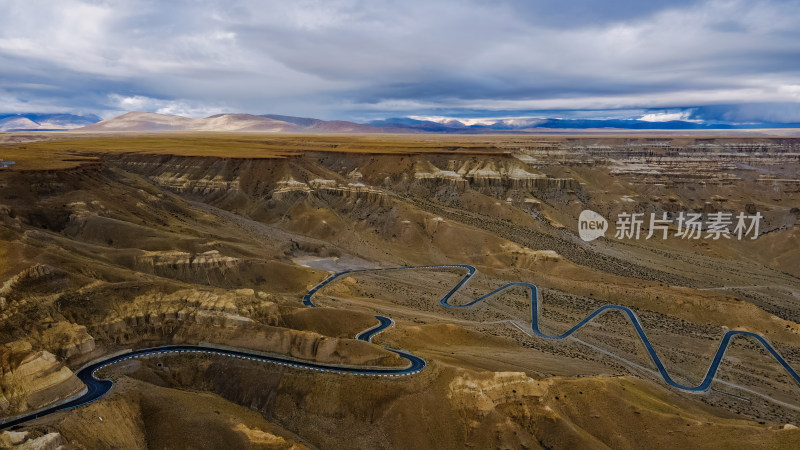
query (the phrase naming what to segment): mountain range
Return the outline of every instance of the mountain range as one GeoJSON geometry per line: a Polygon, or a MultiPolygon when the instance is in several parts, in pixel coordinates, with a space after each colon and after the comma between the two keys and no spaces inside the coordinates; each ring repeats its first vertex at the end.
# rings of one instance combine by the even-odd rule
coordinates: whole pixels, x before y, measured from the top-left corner
{"type": "Polygon", "coordinates": [[[636,119],[574,119],[552,118],[522,118],[487,120],[453,119],[424,120],[406,117],[391,118],[362,123],[337,120],[327,120],[272,114],[259,115],[245,114],[218,114],[203,118],[195,118],[147,112],[131,112],[102,121],[99,117],[64,114],[0,114],[0,131],[20,131],[69,130],[97,132],[201,131],[304,133],[487,133],[533,133],[548,130],[721,130],[764,128],[800,128],[800,124],[745,124],[711,123],[687,120],[675,120],[655,122],[636,119]]]}
{"type": "Polygon", "coordinates": [[[78,128],[93,124],[102,120],[94,115],[54,114],[0,114],[0,132],[23,131],[43,131],[66,130],[78,128]]]}
{"type": "Polygon", "coordinates": [[[77,129],[79,131],[203,131],[258,132],[317,133],[368,133],[391,132],[396,131],[390,127],[367,125],[344,121],[327,121],[316,119],[277,115],[223,114],[214,115],[204,118],[189,118],[181,116],[142,112],[130,112],[125,114],[77,129]]]}

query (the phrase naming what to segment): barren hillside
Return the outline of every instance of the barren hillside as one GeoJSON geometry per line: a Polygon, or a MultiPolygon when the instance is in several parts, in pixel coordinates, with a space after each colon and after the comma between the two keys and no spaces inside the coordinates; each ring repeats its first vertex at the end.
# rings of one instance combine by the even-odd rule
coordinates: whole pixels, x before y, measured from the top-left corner
{"type": "MultiPolygon", "coordinates": [[[[324,363],[360,366],[401,366],[402,360],[382,347],[406,349],[429,363],[418,375],[392,379],[321,373],[212,356],[163,356],[132,360],[102,370],[117,384],[107,396],[87,406],[46,416],[0,438],[25,443],[45,438],[73,446],[181,447],[206,439],[222,439],[239,448],[364,447],[572,447],[663,448],[678,434],[691,447],[747,444],[791,448],[800,443],[800,386],[759,346],[744,338],[733,341],[711,390],[697,395],[666,386],[627,318],[608,313],[564,342],[536,338],[530,331],[531,311],[525,290],[513,290],[466,309],[446,309],[438,302],[464,275],[458,268],[352,273],[316,293],[320,309],[303,306],[302,295],[334,271],[471,263],[479,272],[453,299],[462,305],[510,281],[528,281],[542,289],[542,328],[560,334],[606,303],[625,305],[635,311],[671,374],[686,385],[701,381],[726,330],[747,330],[766,337],[792,366],[800,369],[800,140],[755,138],[463,136],[372,136],[212,135],[181,133],[140,136],[34,136],[38,141],[3,143],[0,158],[17,163],[0,171],[0,414],[8,418],[72,395],[82,387],[73,374],[89,360],[121,350],[179,343],[211,343],[324,363]],[[682,239],[673,222],[667,239],[616,239],[619,214],[730,213],[763,216],[755,238],[682,239]],[[579,237],[578,217],[587,208],[610,220],[604,237],[587,243],[579,237]],[[370,343],[353,339],[356,334],[376,324],[375,314],[390,317],[395,323],[370,343]],[[162,428],[168,420],[178,433],[162,428]]],[[[158,119],[160,129],[202,129],[209,123],[231,130],[298,126],[273,119],[225,115],[187,124],[158,119]]],[[[155,118],[132,115],[124,125],[141,132],[155,118]]]]}

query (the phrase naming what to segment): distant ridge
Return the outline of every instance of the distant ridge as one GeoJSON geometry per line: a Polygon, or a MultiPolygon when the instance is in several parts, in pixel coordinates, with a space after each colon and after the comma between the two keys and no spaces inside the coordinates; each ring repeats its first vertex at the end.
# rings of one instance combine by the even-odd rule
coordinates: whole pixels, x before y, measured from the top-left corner
{"type": "Polygon", "coordinates": [[[294,124],[264,117],[247,114],[221,114],[199,119],[189,118],[175,115],[141,112],[130,112],[122,115],[80,128],[76,131],[114,131],[118,132],[131,131],[231,131],[270,132],[289,132],[298,131],[299,127],[294,124]]]}
{"type": "Polygon", "coordinates": [[[500,119],[458,119],[450,118],[422,119],[407,117],[390,118],[363,123],[337,120],[329,120],[273,114],[260,115],[227,113],[214,115],[204,118],[194,118],[150,112],[130,112],[103,121],[94,115],[83,116],[68,114],[0,114],[0,132],[23,131],[71,130],[81,132],[139,132],[184,131],[287,133],[354,133],[428,133],[477,134],[500,133],[537,134],[617,134],[621,133],[684,135],[709,135],[800,136],[800,124],[753,124],[735,125],[724,123],[708,123],[686,120],[677,120],[658,122],[635,119],[555,119],[527,117],[500,119]]]}
{"type": "Polygon", "coordinates": [[[370,133],[393,132],[405,133],[416,131],[387,127],[366,125],[343,121],[326,121],[317,119],[278,115],[224,114],[219,114],[204,118],[197,119],[165,114],[142,112],[130,112],[125,114],[74,130],[77,131],[112,132],[186,131],[205,131],[303,133],[370,133]]]}
{"type": "Polygon", "coordinates": [[[506,132],[528,133],[561,130],[695,130],[734,129],[729,125],[715,125],[684,121],[651,122],[632,119],[613,119],[605,120],[583,119],[538,119],[534,118],[504,119],[469,125],[455,119],[437,121],[408,118],[393,118],[374,121],[364,124],[337,120],[327,121],[319,119],[272,114],[259,115],[243,114],[220,114],[198,119],[174,115],[143,112],[130,112],[125,114],[77,129],[76,131],[103,131],[107,132],[192,131],[268,132],[303,133],[472,133],[476,134],[506,132]]]}
{"type": "Polygon", "coordinates": [[[27,131],[53,131],[68,130],[86,126],[99,121],[99,117],[92,115],[87,116],[68,114],[40,114],[30,113],[28,114],[0,114],[0,132],[27,131]]]}
{"type": "Polygon", "coordinates": [[[393,132],[407,132],[404,130],[396,129],[399,127],[385,127],[378,125],[366,124],[362,124],[346,121],[336,120],[328,121],[317,119],[281,115],[268,114],[260,116],[292,123],[300,126],[305,127],[306,131],[317,132],[333,132],[356,133],[393,132]]]}
{"type": "MultiPolygon", "coordinates": [[[[370,122],[370,125],[417,129],[433,132],[453,132],[457,133],[470,132],[479,132],[483,130],[504,131],[522,131],[534,129],[611,129],[634,130],[693,130],[716,129],[732,129],[737,128],[729,124],[716,124],[677,120],[657,122],[634,119],[559,119],[537,118],[500,119],[469,125],[456,119],[445,119],[437,121],[408,118],[390,118],[370,122]]],[[[464,122],[470,122],[466,118],[464,122]]]]}
{"type": "MultiPolygon", "coordinates": [[[[412,129],[428,132],[461,133],[519,132],[524,133],[544,133],[573,130],[574,132],[593,131],[640,131],[697,132],[717,130],[738,130],[783,129],[790,130],[800,128],[800,123],[774,123],[740,124],[686,120],[651,121],[639,119],[575,119],[526,117],[502,119],[483,119],[485,120],[444,118],[433,120],[423,120],[406,117],[400,117],[372,121],[368,124],[375,126],[412,129]]],[[[785,132],[781,134],[797,134],[792,132],[785,132]]]]}

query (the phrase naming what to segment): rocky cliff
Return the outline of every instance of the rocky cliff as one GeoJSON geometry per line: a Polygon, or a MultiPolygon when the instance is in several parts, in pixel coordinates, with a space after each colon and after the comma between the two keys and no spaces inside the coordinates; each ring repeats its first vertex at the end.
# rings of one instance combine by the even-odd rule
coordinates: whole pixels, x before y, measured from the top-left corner
{"type": "Polygon", "coordinates": [[[6,417],[42,407],[77,393],[84,389],[83,383],[78,380],[71,370],[58,361],[55,355],[46,351],[34,351],[30,343],[23,341],[9,342],[0,347],[0,413],[6,417]]]}

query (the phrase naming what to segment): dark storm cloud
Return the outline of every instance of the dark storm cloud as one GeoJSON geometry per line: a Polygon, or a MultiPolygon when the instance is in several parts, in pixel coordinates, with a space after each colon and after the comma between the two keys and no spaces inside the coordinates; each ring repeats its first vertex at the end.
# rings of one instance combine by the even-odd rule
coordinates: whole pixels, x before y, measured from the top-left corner
{"type": "Polygon", "coordinates": [[[80,112],[107,115],[134,109],[200,116],[226,111],[310,115],[325,118],[369,118],[412,114],[491,115],[521,115],[537,111],[627,111],[652,117],[654,108],[703,120],[795,122],[800,98],[800,5],[787,1],[652,1],[615,0],[463,2],[449,1],[307,1],[285,2],[239,1],[114,2],[66,0],[58,2],[10,2],[0,17],[0,112],[80,112]]]}

